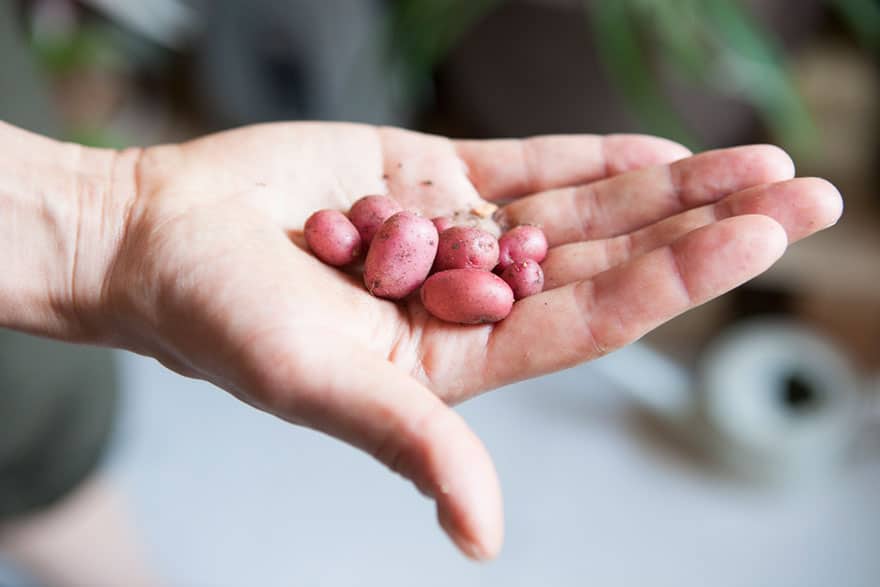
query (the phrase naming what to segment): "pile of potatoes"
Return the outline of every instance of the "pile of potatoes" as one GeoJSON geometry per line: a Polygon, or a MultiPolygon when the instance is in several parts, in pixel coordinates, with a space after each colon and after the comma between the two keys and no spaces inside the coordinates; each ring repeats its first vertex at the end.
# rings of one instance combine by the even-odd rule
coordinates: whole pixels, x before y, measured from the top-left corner
{"type": "Polygon", "coordinates": [[[428,313],[442,320],[460,324],[493,323],[504,319],[511,311],[514,301],[543,291],[544,277],[540,264],[546,256],[548,247],[544,233],[536,226],[520,225],[497,237],[484,225],[485,214],[478,210],[451,216],[429,219],[411,211],[406,211],[393,199],[380,195],[368,195],[354,203],[347,215],[337,210],[320,210],[311,215],[305,224],[304,235],[309,248],[317,258],[329,265],[340,267],[356,263],[366,249],[363,276],[365,286],[372,295],[391,300],[403,300],[421,287],[421,300],[428,313]]]}

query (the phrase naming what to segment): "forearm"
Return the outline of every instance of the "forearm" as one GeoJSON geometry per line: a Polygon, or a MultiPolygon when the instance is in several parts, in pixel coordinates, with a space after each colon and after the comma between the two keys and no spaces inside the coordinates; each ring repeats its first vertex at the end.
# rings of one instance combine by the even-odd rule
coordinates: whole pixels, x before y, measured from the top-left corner
{"type": "Polygon", "coordinates": [[[124,232],[126,212],[135,192],[137,151],[116,151],[92,149],[57,142],[25,132],[0,122],[0,251],[0,326],[63,339],[101,342],[106,336],[101,316],[104,294],[104,283],[124,232]]]}

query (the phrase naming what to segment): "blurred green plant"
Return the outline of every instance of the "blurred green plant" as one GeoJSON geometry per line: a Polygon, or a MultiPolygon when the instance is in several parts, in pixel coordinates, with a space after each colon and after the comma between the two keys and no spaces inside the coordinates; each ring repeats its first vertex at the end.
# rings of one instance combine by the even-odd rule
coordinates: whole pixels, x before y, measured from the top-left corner
{"type": "MultiPolygon", "coordinates": [[[[128,67],[119,48],[119,34],[112,28],[102,23],[86,23],[78,27],[55,34],[30,35],[30,49],[45,73],[52,78],[61,78],[85,70],[122,71],[128,67]]],[[[101,123],[67,120],[62,139],[92,147],[119,148],[128,144],[101,123]]]]}
{"type": "MultiPolygon", "coordinates": [[[[698,149],[698,143],[663,96],[653,67],[659,63],[668,66],[681,78],[722,95],[738,98],[752,105],[775,139],[798,155],[814,151],[818,138],[812,118],[794,84],[776,39],[736,0],[587,0],[585,4],[601,58],[632,108],[649,131],[668,136],[698,149]]],[[[857,36],[868,49],[876,50],[880,37],[880,5],[871,0],[830,0],[853,26],[857,36]]]]}
{"type": "Polygon", "coordinates": [[[875,0],[831,0],[836,6],[841,16],[851,28],[864,46],[875,53],[880,54],[880,3],[875,0]]]}
{"type": "MultiPolygon", "coordinates": [[[[661,70],[670,71],[684,81],[720,94],[741,99],[752,105],[776,140],[796,153],[807,153],[816,146],[817,136],[813,121],[792,80],[776,38],[768,31],[736,0],[584,0],[584,6],[599,55],[614,83],[647,131],[678,140],[696,149],[700,148],[699,141],[664,94],[657,72],[661,70]]],[[[396,0],[390,25],[394,54],[402,56],[410,88],[425,87],[431,72],[470,28],[507,0],[396,0]]],[[[825,0],[832,4],[867,49],[880,53],[880,4],[874,0],[825,0]]]]}
{"type": "Polygon", "coordinates": [[[430,85],[431,73],[467,32],[484,17],[507,0],[394,0],[389,26],[390,53],[405,76],[403,90],[411,98],[417,95],[430,85]]]}
{"type": "Polygon", "coordinates": [[[85,68],[114,69],[123,65],[122,57],[116,49],[114,36],[108,27],[96,25],[83,25],[70,35],[32,36],[30,40],[32,52],[46,72],[51,75],[65,75],[85,68]]]}

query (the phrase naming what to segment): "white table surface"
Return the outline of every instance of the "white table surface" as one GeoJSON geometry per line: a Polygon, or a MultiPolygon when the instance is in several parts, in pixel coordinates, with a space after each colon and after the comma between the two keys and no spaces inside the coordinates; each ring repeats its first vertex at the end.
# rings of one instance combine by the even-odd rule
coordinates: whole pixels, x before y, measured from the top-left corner
{"type": "Polygon", "coordinates": [[[848,468],[835,482],[794,492],[760,489],[726,481],[662,449],[634,427],[630,405],[587,366],[506,388],[467,403],[459,408],[494,455],[505,493],[507,540],[500,560],[483,566],[461,559],[435,525],[432,504],[365,455],[322,435],[286,424],[247,407],[206,384],[178,377],[149,360],[122,354],[126,388],[118,445],[108,468],[130,494],[153,561],[174,584],[183,587],[411,585],[430,586],[634,585],[669,586],[877,586],[880,576],[880,460],[848,468]]]}
{"type": "MultiPolygon", "coordinates": [[[[121,353],[125,385],[121,421],[107,469],[129,496],[152,563],[177,587],[412,585],[426,586],[638,585],[665,586],[877,586],[880,582],[880,456],[849,467],[831,482],[794,491],[760,489],[721,478],[677,453],[662,438],[645,433],[626,398],[609,386],[592,365],[506,388],[464,404],[460,410],[489,446],[499,470],[506,497],[507,541],[501,559],[488,565],[471,564],[457,554],[434,524],[432,504],[362,454],[318,433],[292,427],[249,408],[208,385],[178,377],[149,360],[121,353]]],[[[0,585],[17,579],[0,567],[0,585]]]]}

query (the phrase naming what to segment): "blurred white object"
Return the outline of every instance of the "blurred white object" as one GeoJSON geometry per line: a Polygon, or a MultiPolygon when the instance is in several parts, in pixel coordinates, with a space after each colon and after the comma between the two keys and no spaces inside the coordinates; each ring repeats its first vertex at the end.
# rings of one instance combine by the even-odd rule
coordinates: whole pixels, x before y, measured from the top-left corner
{"type": "Polygon", "coordinates": [[[841,464],[861,427],[865,403],[861,388],[863,384],[845,356],[819,334],[795,322],[777,319],[746,322],[727,331],[704,353],[695,378],[686,369],[642,343],[637,343],[597,362],[596,367],[603,375],[630,394],[644,407],[696,443],[709,449],[716,460],[752,477],[787,482],[821,478],[841,464]]]}
{"type": "Polygon", "coordinates": [[[857,430],[861,403],[860,382],[846,358],[830,343],[814,332],[794,323],[782,321],[761,321],[742,325],[725,334],[706,354],[700,376],[704,415],[715,434],[719,455],[732,464],[748,467],[765,477],[799,478],[816,476],[828,472],[841,462],[847,448],[851,447],[857,430]]]}

